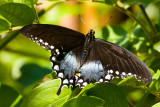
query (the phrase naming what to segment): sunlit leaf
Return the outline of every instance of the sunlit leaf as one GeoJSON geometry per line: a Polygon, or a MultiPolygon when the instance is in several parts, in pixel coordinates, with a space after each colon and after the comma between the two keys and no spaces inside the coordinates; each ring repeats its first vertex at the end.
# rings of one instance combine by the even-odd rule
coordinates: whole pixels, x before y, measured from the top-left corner
{"type": "Polygon", "coordinates": [[[90,84],[86,85],[81,91],[80,94],[81,94],[90,89],[92,88],[97,84],[90,84]]]}
{"type": "Polygon", "coordinates": [[[2,19],[0,19],[0,34],[9,29],[10,25],[9,24],[6,20],[2,19]]]}
{"type": "Polygon", "coordinates": [[[93,96],[103,99],[105,101],[104,106],[107,107],[127,107],[128,105],[127,101],[124,95],[120,89],[118,88],[119,87],[111,83],[104,83],[102,84],[97,84],[95,87],[91,88],[85,92],[84,93],[83,95],[92,96],[93,96]]]}
{"type": "Polygon", "coordinates": [[[31,1],[33,2],[33,4],[37,3],[38,1],[39,0],[0,0],[0,5],[8,3],[21,3],[25,4],[29,6],[31,6],[31,1]]]}
{"type": "Polygon", "coordinates": [[[35,17],[34,13],[31,8],[26,5],[18,3],[7,3],[5,4],[0,6],[0,14],[10,22],[11,22],[12,25],[17,26],[22,26],[27,25],[32,23],[35,17]]]}
{"type": "Polygon", "coordinates": [[[158,71],[153,75],[153,79],[157,80],[160,76],[160,70],[156,70],[158,71]]]}
{"type": "Polygon", "coordinates": [[[157,103],[151,107],[160,107],[160,102],[158,103],[157,103]]]}
{"type": "Polygon", "coordinates": [[[134,87],[145,86],[145,84],[137,80],[137,79],[133,77],[130,77],[126,78],[119,82],[118,85],[123,86],[133,86],[134,87]]]}
{"type": "Polygon", "coordinates": [[[71,92],[71,89],[66,87],[66,86],[62,88],[62,91],[60,95],[58,96],[56,95],[58,94],[56,94],[58,90],[60,85],[60,80],[58,79],[54,79],[56,80],[52,80],[44,83],[35,88],[31,94],[30,92],[30,95],[25,98],[21,106],[22,107],[59,107],[63,105],[67,100],[67,99],[71,92]]]}
{"type": "Polygon", "coordinates": [[[155,47],[153,48],[159,52],[160,52],[160,42],[156,42],[158,43],[155,43],[153,47],[155,47]]]}
{"type": "Polygon", "coordinates": [[[78,98],[74,98],[65,103],[62,107],[105,107],[103,106],[104,102],[102,99],[94,97],[84,96],[79,96],[78,98]]]}

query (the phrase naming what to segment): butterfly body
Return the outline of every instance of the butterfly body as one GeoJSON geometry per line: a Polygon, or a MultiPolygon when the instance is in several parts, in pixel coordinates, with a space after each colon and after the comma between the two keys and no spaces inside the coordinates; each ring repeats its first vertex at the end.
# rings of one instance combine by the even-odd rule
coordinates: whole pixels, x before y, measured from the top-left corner
{"type": "Polygon", "coordinates": [[[88,84],[89,84],[93,81],[102,83],[107,81],[107,82],[112,80],[114,78],[124,78],[132,76],[146,83],[151,83],[152,79],[151,73],[150,72],[146,65],[141,61],[134,55],[132,53],[125,49],[112,43],[94,37],[95,32],[91,29],[86,36],[83,34],[73,30],[59,26],[55,25],[36,24],[34,25],[29,25],[23,28],[22,28],[20,32],[32,40],[48,50],[51,51],[51,55],[50,60],[53,64],[52,68],[55,72],[56,70],[57,77],[61,79],[61,84],[59,89],[57,93],[59,95],[61,91],[61,89],[64,85],[71,86],[79,85],[81,88],[88,84]]]}

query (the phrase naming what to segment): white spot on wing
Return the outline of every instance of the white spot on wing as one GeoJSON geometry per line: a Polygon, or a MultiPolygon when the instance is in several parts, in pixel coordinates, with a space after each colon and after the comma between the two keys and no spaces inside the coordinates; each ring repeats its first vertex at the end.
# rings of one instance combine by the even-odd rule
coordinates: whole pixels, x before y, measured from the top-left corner
{"type": "Polygon", "coordinates": [[[129,73],[128,72],[128,76],[131,76],[133,74],[129,73]]]}
{"type": "Polygon", "coordinates": [[[100,79],[99,82],[103,82],[103,79],[100,79]]]}
{"type": "Polygon", "coordinates": [[[110,80],[111,78],[111,76],[110,75],[106,75],[105,78],[106,79],[110,80]]]}
{"type": "Polygon", "coordinates": [[[59,51],[57,48],[56,50],[57,54],[59,51]]]}
{"type": "Polygon", "coordinates": [[[52,57],[52,61],[55,61],[57,59],[54,57],[52,57]]]}
{"type": "Polygon", "coordinates": [[[73,83],[73,80],[71,78],[70,83],[73,83]]]}
{"type": "Polygon", "coordinates": [[[114,72],[118,75],[119,75],[119,71],[114,72]]]}
{"type": "Polygon", "coordinates": [[[122,75],[126,75],[126,73],[124,72],[122,72],[122,75]]]}
{"type": "Polygon", "coordinates": [[[109,70],[110,73],[113,73],[113,70],[109,70]]]}
{"type": "Polygon", "coordinates": [[[85,86],[89,83],[85,82],[84,81],[83,86],[85,86]]]}
{"type": "Polygon", "coordinates": [[[55,65],[54,68],[55,70],[59,70],[59,66],[57,65],[55,65]]]}
{"type": "Polygon", "coordinates": [[[38,41],[43,42],[43,40],[41,39],[38,41]]]}
{"type": "Polygon", "coordinates": [[[66,78],[64,81],[63,79],[63,84],[68,84],[68,80],[66,78]]]}
{"type": "Polygon", "coordinates": [[[48,43],[46,42],[43,44],[48,45],[48,43]]]}
{"type": "Polygon", "coordinates": [[[50,48],[53,49],[54,49],[54,46],[51,45],[50,48]]]}
{"type": "Polygon", "coordinates": [[[77,82],[82,83],[84,81],[81,79],[77,82]]]}
{"type": "Polygon", "coordinates": [[[58,77],[63,78],[63,73],[59,73],[58,76],[58,77]]]}

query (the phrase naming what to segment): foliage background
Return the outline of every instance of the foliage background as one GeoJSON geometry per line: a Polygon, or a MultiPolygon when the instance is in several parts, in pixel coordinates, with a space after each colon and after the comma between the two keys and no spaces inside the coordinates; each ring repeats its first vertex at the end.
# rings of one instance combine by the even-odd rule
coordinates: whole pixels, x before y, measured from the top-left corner
{"type": "Polygon", "coordinates": [[[160,51],[160,0],[118,0],[100,0],[86,1],[82,0],[74,1],[59,1],[51,0],[45,1],[31,0],[0,0],[0,77],[0,106],[3,107],[35,107],[66,106],[77,107],[81,106],[94,107],[104,106],[115,107],[129,107],[127,106],[159,107],[160,95],[160,78],[159,80],[160,72],[160,51]],[[94,27],[112,16],[112,18],[106,23],[94,29],[96,32],[96,37],[115,43],[127,49],[133,53],[143,61],[145,62],[150,69],[153,77],[153,82],[150,84],[145,84],[138,81],[134,78],[127,78],[123,80],[115,79],[110,83],[100,84],[91,84],[82,89],[82,90],[77,87],[73,90],[71,88],[63,87],[61,95],[57,97],[56,93],[60,84],[60,80],[56,78],[54,72],[51,71],[51,64],[49,61],[50,53],[21,34],[19,34],[19,30],[24,26],[32,23],[55,24],[67,27],[76,30],[85,34],[90,30],[80,21],[79,14],[80,14],[90,28],[94,27]]]}

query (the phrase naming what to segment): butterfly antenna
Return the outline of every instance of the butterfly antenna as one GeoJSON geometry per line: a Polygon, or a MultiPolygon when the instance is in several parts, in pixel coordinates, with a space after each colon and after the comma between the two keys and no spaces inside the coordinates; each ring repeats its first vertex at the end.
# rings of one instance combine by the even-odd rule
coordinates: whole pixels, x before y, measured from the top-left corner
{"type": "Polygon", "coordinates": [[[110,18],[103,22],[93,28],[94,29],[99,26],[109,21],[112,17],[112,15],[110,18]]]}
{"type": "Polygon", "coordinates": [[[88,25],[84,22],[81,16],[79,14],[79,17],[84,24],[88,29],[90,29],[88,25]]]}

